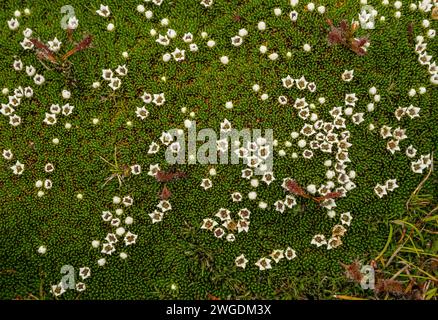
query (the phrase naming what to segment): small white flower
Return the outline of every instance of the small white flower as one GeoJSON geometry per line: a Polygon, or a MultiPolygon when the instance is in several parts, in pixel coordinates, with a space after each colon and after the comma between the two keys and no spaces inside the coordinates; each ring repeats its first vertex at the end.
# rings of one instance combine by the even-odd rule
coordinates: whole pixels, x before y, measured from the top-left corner
{"type": "Polygon", "coordinates": [[[3,150],[2,154],[5,159],[9,161],[10,160],[13,158],[13,154],[10,149],[6,150],[7,149],[3,150]]]}
{"type": "Polygon", "coordinates": [[[45,254],[47,250],[47,247],[43,245],[39,247],[37,251],[38,251],[39,254],[45,254]]]}
{"type": "Polygon", "coordinates": [[[98,265],[100,266],[104,266],[106,263],[106,259],[104,258],[102,258],[98,260],[98,265]]]}
{"type": "Polygon", "coordinates": [[[15,114],[11,116],[9,116],[9,124],[10,124],[15,127],[21,124],[21,117],[15,114]]]}
{"type": "Polygon", "coordinates": [[[138,117],[142,120],[143,120],[149,116],[149,112],[144,106],[142,107],[137,107],[136,112],[137,117],[138,117]]]}
{"type": "Polygon", "coordinates": [[[340,217],[341,223],[350,226],[351,220],[352,220],[352,216],[351,216],[350,212],[344,212],[346,213],[342,213],[340,217]]]}
{"type": "Polygon", "coordinates": [[[34,45],[28,38],[24,38],[22,42],[20,42],[20,44],[24,50],[30,50],[34,48],[34,45]]]}
{"type": "Polygon", "coordinates": [[[259,269],[263,271],[264,270],[270,269],[272,268],[271,264],[271,260],[267,258],[260,258],[255,264],[259,269]]]}
{"type": "Polygon", "coordinates": [[[7,23],[10,30],[14,30],[18,29],[19,25],[20,25],[17,19],[15,18],[13,18],[9,20],[8,19],[7,23]]]}
{"type": "Polygon", "coordinates": [[[128,68],[127,70],[126,65],[119,65],[116,70],[115,70],[118,75],[122,76],[126,76],[128,72],[128,68]]]}
{"type": "Polygon", "coordinates": [[[189,45],[189,48],[191,52],[197,52],[198,50],[198,46],[194,43],[193,43],[189,45]]]}
{"type": "Polygon", "coordinates": [[[316,235],[315,235],[311,241],[311,244],[313,244],[317,246],[318,247],[322,246],[327,244],[327,242],[324,235],[320,234],[316,235]]]}
{"type": "Polygon", "coordinates": [[[260,21],[257,26],[257,28],[261,31],[265,30],[266,28],[266,23],[264,21],[260,21]]]}
{"type": "Polygon", "coordinates": [[[295,11],[291,11],[289,15],[290,18],[292,22],[296,22],[298,18],[298,12],[294,10],[295,11]]]}
{"type": "Polygon", "coordinates": [[[164,213],[157,210],[153,210],[155,211],[149,214],[149,215],[151,219],[153,224],[159,222],[161,222],[164,216],[164,213]]]}
{"type": "Polygon", "coordinates": [[[171,53],[175,60],[175,61],[180,62],[178,61],[183,61],[185,58],[185,50],[181,50],[177,48],[171,53]]]}
{"type": "Polygon", "coordinates": [[[212,187],[212,183],[210,179],[202,179],[201,186],[204,190],[207,190],[212,187]]]}
{"type": "Polygon", "coordinates": [[[416,157],[415,156],[417,152],[417,150],[411,145],[407,147],[406,151],[406,155],[410,158],[416,157]]]}
{"type": "Polygon", "coordinates": [[[346,82],[350,82],[353,79],[354,75],[354,70],[345,70],[343,74],[342,75],[342,80],[346,82]]]}
{"type": "Polygon", "coordinates": [[[153,98],[152,102],[157,106],[160,106],[164,104],[166,100],[164,94],[165,93],[161,93],[159,94],[155,94],[154,93],[153,98]]]}
{"type": "Polygon", "coordinates": [[[79,21],[75,16],[71,17],[70,17],[68,21],[68,29],[73,30],[74,30],[78,27],[79,21]]]}
{"type": "Polygon", "coordinates": [[[203,229],[207,230],[212,231],[214,227],[218,225],[218,224],[215,220],[208,218],[204,219],[203,218],[203,223],[201,227],[201,229],[203,229]]]}
{"type": "Polygon", "coordinates": [[[79,269],[79,275],[82,279],[83,280],[84,280],[91,276],[91,271],[89,267],[83,267],[79,269]]]}
{"type": "Polygon", "coordinates": [[[62,283],[59,283],[59,284],[51,286],[51,292],[55,297],[62,295],[66,291],[62,283]]]}
{"type": "Polygon", "coordinates": [[[48,45],[50,50],[54,52],[58,52],[60,50],[62,42],[61,42],[55,37],[52,41],[48,41],[48,45]]]}
{"type": "Polygon", "coordinates": [[[203,0],[199,3],[201,4],[205,7],[207,8],[211,6],[213,4],[213,0],[203,0]]]}
{"type": "Polygon", "coordinates": [[[295,258],[297,255],[296,256],[296,251],[289,247],[284,251],[284,255],[287,260],[291,260],[295,258]]]}
{"type": "Polygon", "coordinates": [[[78,282],[75,287],[78,292],[82,292],[86,290],[86,285],[84,283],[80,282],[78,282]]]}
{"type": "Polygon", "coordinates": [[[23,173],[24,169],[24,164],[21,163],[17,160],[16,164],[10,167],[10,168],[16,176],[17,175],[21,175],[23,173]]]}
{"type": "Polygon", "coordinates": [[[270,255],[275,262],[277,263],[282,259],[284,258],[284,251],[282,250],[280,250],[276,249],[278,250],[274,250],[270,255]]]}
{"type": "Polygon", "coordinates": [[[235,265],[238,267],[245,269],[246,267],[246,263],[247,265],[248,261],[245,257],[244,254],[239,255],[241,256],[236,257],[235,261],[235,265]]]}
{"type": "Polygon", "coordinates": [[[114,91],[120,88],[121,84],[121,80],[117,77],[114,77],[110,79],[109,87],[111,87],[114,91]]]}
{"type": "Polygon", "coordinates": [[[36,74],[33,79],[35,84],[38,85],[40,85],[44,83],[45,81],[45,80],[44,76],[40,75],[41,74],[36,74]]]}
{"type": "Polygon", "coordinates": [[[136,240],[138,236],[134,234],[129,231],[125,234],[124,240],[125,242],[126,247],[127,246],[133,244],[135,244],[136,240]]]}
{"type": "Polygon", "coordinates": [[[103,17],[109,17],[110,15],[110,11],[109,7],[102,4],[100,5],[100,9],[96,11],[97,14],[103,17]]]}
{"type": "Polygon", "coordinates": [[[68,103],[62,106],[62,115],[67,116],[68,116],[73,112],[74,106],[73,106],[68,103]]]}

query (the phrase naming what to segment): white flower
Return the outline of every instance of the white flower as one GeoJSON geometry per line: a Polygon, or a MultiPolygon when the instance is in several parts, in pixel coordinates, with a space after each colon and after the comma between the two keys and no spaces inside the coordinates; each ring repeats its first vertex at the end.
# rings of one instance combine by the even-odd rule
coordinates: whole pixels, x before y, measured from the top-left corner
{"type": "Polygon", "coordinates": [[[245,269],[246,265],[248,261],[245,257],[244,254],[239,255],[241,256],[236,257],[235,261],[235,265],[238,267],[245,269]]]}
{"type": "Polygon", "coordinates": [[[254,264],[261,270],[265,270],[270,269],[272,268],[271,264],[271,260],[267,258],[261,258],[254,264]]]}
{"type": "Polygon", "coordinates": [[[217,238],[221,238],[225,235],[225,231],[221,228],[220,227],[216,228],[213,232],[215,237],[217,238]]]}
{"type": "Polygon", "coordinates": [[[399,140],[394,140],[392,139],[388,141],[386,146],[387,150],[388,150],[393,154],[395,154],[396,151],[400,151],[399,142],[399,140]]]}
{"type": "Polygon", "coordinates": [[[59,51],[61,46],[62,42],[60,42],[57,38],[56,36],[52,41],[48,41],[48,45],[50,50],[54,52],[55,52],[59,51]]]}
{"type": "Polygon", "coordinates": [[[51,292],[54,296],[58,296],[62,295],[66,291],[63,286],[62,283],[60,283],[56,285],[52,285],[51,288],[51,292]]]}
{"type": "Polygon", "coordinates": [[[39,247],[38,250],[37,250],[39,254],[45,254],[47,250],[46,246],[43,245],[39,247]]]}
{"type": "Polygon", "coordinates": [[[137,164],[134,165],[130,167],[131,169],[131,173],[134,175],[139,175],[141,172],[141,166],[137,164]]]}
{"type": "Polygon", "coordinates": [[[89,267],[83,267],[79,269],[79,276],[84,280],[89,277],[91,276],[91,271],[89,267]]]}
{"type": "Polygon", "coordinates": [[[116,70],[115,70],[118,75],[122,76],[126,76],[128,72],[128,68],[127,70],[126,65],[119,65],[116,70]]]}
{"type": "Polygon", "coordinates": [[[292,11],[290,12],[289,17],[290,17],[291,21],[296,22],[298,18],[298,12],[294,10],[295,11],[292,11]]]}
{"type": "Polygon", "coordinates": [[[277,200],[274,204],[275,210],[281,213],[283,213],[285,209],[285,205],[283,201],[279,200],[277,200]]]}
{"type": "Polygon", "coordinates": [[[100,5],[100,9],[96,11],[97,14],[103,17],[108,17],[110,16],[110,12],[109,7],[102,4],[100,5]]]}
{"type": "Polygon", "coordinates": [[[10,149],[6,150],[3,150],[2,154],[5,159],[9,161],[10,160],[13,158],[13,155],[10,149]]]}
{"type": "Polygon", "coordinates": [[[110,79],[109,87],[111,87],[114,91],[120,88],[121,84],[121,80],[117,77],[114,77],[110,79]]]}
{"type": "Polygon", "coordinates": [[[71,105],[67,103],[68,104],[63,105],[62,108],[62,114],[65,116],[69,116],[72,112],[74,108],[75,107],[71,105]]]}
{"type": "Polygon", "coordinates": [[[166,100],[164,94],[165,93],[161,93],[159,94],[155,94],[154,93],[153,98],[152,102],[157,106],[160,106],[164,104],[166,100]]]}
{"type": "Polygon", "coordinates": [[[406,113],[411,119],[419,117],[420,108],[419,107],[415,107],[412,105],[411,105],[407,108],[406,109],[406,113]]]}
{"type": "Polygon", "coordinates": [[[311,50],[311,46],[310,45],[306,43],[305,45],[304,43],[303,50],[306,52],[310,52],[311,50]]]}
{"type": "Polygon", "coordinates": [[[75,287],[77,288],[75,289],[79,292],[81,292],[85,290],[86,289],[86,285],[84,283],[80,282],[78,282],[75,287]]]}
{"type": "Polygon", "coordinates": [[[220,57],[220,62],[223,64],[228,64],[229,62],[229,58],[227,56],[224,56],[220,57]]]}
{"type": "Polygon", "coordinates": [[[175,38],[177,35],[176,31],[173,29],[168,29],[167,32],[167,36],[171,39],[175,38]]]}
{"type": "Polygon", "coordinates": [[[249,219],[250,217],[251,212],[246,208],[242,208],[244,209],[240,209],[238,213],[237,213],[241,218],[245,220],[245,219],[249,219]]]}
{"type": "Polygon", "coordinates": [[[432,58],[433,58],[432,55],[428,55],[426,51],[425,51],[420,54],[419,55],[418,61],[419,61],[421,65],[429,65],[432,58]]]}
{"type": "Polygon", "coordinates": [[[284,255],[287,260],[291,260],[295,258],[297,256],[295,250],[291,249],[293,248],[288,247],[284,252],[284,255]]]}
{"type": "Polygon", "coordinates": [[[391,134],[392,128],[390,127],[385,125],[381,127],[380,134],[381,135],[383,139],[385,139],[389,137],[392,137],[392,132],[391,134]]]}
{"type": "Polygon", "coordinates": [[[125,252],[121,252],[120,254],[120,258],[122,259],[126,259],[128,256],[125,252]]]}
{"type": "Polygon", "coordinates": [[[159,34],[159,36],[157,40],[155,41],[158,43],[164,46],[166,46],[170,44],[170,40],[167,35],[162,36],[164,35],[159,34]]]}
{"type": "Polygon", "coordinates": [[[125,196],[124,198],[123,196],[122,202],[125,206],[126,207],[131,206],[133,203],[133,198],[130,196],[125,196]]]}
{"type": "Polygon", "coordinates": [[[406,151],[406,155],[410,158],[411,158],[415,157],[417,150],[411,145],[407,147],[406,151]]]}
{"type": "Polygon", "coordinates": [[[311,241],[311,244],[313,244],[317,246],[318,247],[322,246],[327,244],[327,242],[324,235],[320,234],[316,235],[315,235],[311,241]]]}
{"type": "Polygon", "coordinates": [[[138,117],[142,120],[143,120],[149,116],[149,113],[147,109],[143,106],[144,107],[137,107],[136,112],[137,117],[138,117]]]}
{"type": "Polygon", "coordinates": [[[34,45],[28,38],[24,38],[22,42],[20,42],[20,44],[24,50],[30,50],[34,48],[34,45]]]}
{"type": "Polygon", "coordinates": [[[215,220],[208,218],[204,219],[203,218],[203,223],[201,227],[201,229],[205,229],[211,231],[212,231],[214,227],[218,225],[218,224],[215,220]]]}
{"type": "Polygon", "coordinates": [[[277,263],[282,259],[284,258],[284,251],[282,250],[280,250],[276,249],[278,250],[274,250],[270,255],[275,262],[277,263]]]}
{"type": "MultiPolygon", "coordinates": [[[[295,80],[296,85],[299,90],[303,90],[307,88],[308,83],[303,75],[300,79],[295,80]]],[[[303,99],[305,99],[304,97],[303,99]]]]}
{"type": "Polygon", "coordinates": [[[346,105],[355,106],[355,102],[359,99],[357,98],[355,93],[351,93],[353,94],[346,94],[345,99],[345,103],[346,105]]]}
{"type": "Polygon", "coordinates": [[[156,164],[152,165],[151,163],[149,170],[148,175],[153,176],[155,176],[160,170],[159,164],[156,164]]]}
{"type": "Polygon", "coordinates": [[[70,17],[68,21],[68,29],[73,30],[75,30],[78,26],[79,20],[74,16],[72,17],[70,17]]]}
{"type": "Polygon", "coordinates": [[[231,194],[232,201],[234,202],[238,202],[242,201],[242,197],[241,193],[237,192],[235,192],[231,194]]]}
{"type": "Polygon", "coordinates": [[[165,0],[152,0],[152,1],[155,5],[160,6],[163,2],[165,0]]]}
{"type": "Polygon", "coordinates": [[[156,143],[154,142],[153,141],[149,147],[148,154],[154,154],[158,152],[159,150],[159,145],[156,143]]]}
{"type": "Polygon", "coordinates": [[[249,229],[249,227],[250,221],[243,219],[241,221],[240,219],[237,225],[238,233],[240,233],[244,231],[248,233],[249,229]]]}
{"type": "Polygon", "coordinates": [[[266,28],[266,23],[263,21],[259,21],[261,22],[258,22],[257,28],[261,31],[265,30],[266,28]]]}
{"type": "Polygon", "coordinates": [[[340,217],[341,223],[350,226],[351,220],[352,220],[352,216],[351,216],[350,212],[344,212],[346,213],[342,213],[340,217]]]}
{"type": "Polygon", "coordinates": [[[182,40],[186,43],[191,43],[193,40],[193,34],[191,33],[185,33],[182,38],[182,40]]]}
{"type": "Polygon", "coordinates": [[[189,45],[189,48],[191,52],[195,52],[198,51],[198,46],[194,43],[193,43],[189,45]]]}
{"type": "Polygon", "coordinates": [[[17,126],[21,124],[21,117],[15,114],[9,117],[9,122],[13,127],[17,126]]]}
{"type": "Polygon", "coordinates": [[[357,125],[363,122],[364,120],[364,113],[355,113],[352,117],[352,119],[353,123],[357,125]]]}
{"type": "Polygon", "coordinates": [[[206,8],[211,6],[213,4],[213,0],[203,0],[199,3],[202,4],[205,8],[206,6],[206,8]]]}
{"type": "Polygon", "coordinates": [[[327,245],[327,250],[333,249],[342,245],[342,242],[340,237],[339,237],[336,236],[329,239],[327,245]]]}
{"type": "Polygon", "coordinates": [[[44,188],[49,189],[51,189],[53,184],[52,185],[52,180],[48,179],[47,179],[45,180],[44,181],[44,188]]]}
{"type": "Polygon", "coordinates": [[[212,187],[212,183],[210,179],[202,179],[201,185],[202,189],[203,187],[205,191],[206,190],[212,187]]]}
{"type": "Polygon", "coordinates": [[[289,75],[288,75],[284,78],[282,78],[282,83],[283,87],[284,87],[288,89],[292,87],[293,87],[294,83],[294,79],[289,75]]]}
{"type": "Polygon", "coordinates": [[[157,206],[158,208],[162,210],[163,213],[172,209],[172,207],[169,201],[166,200],[162,200],[162,202],[161,200],[157,206]]]}
{"type": "Polygon", "coordinates": [[[284,202],[285,203],[283,204],[289,208],[291,208],[297,204],[296,201],[295,197],[292,195],[287,195],[285,198],[284,202]]]}
{"type": "Polygon", "coordinates": [[[174,58],[177,62],[182,61],[185,59],[185,50],[181,50],[177,48],[171,53],[174,58]]]}
{"type": "Polygon", "coordinates": [[[391,191],[391,192],[395,190],[395,189],[399,187],[397,184],[397,183],[396,179],[390,179],[385,182],[385,186],[387,191],[391,191]]]}
{"type": "Polygon", "coordinates": [[[9,20],[8,19],[7,23],[10,30],[14,30],[18,29],[19,25],[20,25],[17,19],[15,18],[13,18],[9,20]]]}
{"type": "Polygon", "coordinates": [[[8,116],[12,115],[15,111],[14,107],[13,109],[9,104],[6,104],[2,103],[2,107],[1,107],[0,111],[3,115],[8,116]]]}
{"type": "Polygon", "coordinates": [[[231,218],[230,211],[224,208],[220,208],[218,212],[214,215],[222,220],[220,221],[227,221],[231,220],[231,218]]]}
{"type": "Polygon", "coordinates": [[[349,82],[353,79],[354,75],[354,70],[345,70],[343,74],[342,75],[342,80],[344,81],[349,82]]]}
{"type": "Polygon", "coordinates": [[[138,236],[134,234],[129,231],[125,234],[124,240],[125,242],[126,247],[128,245],[135,244],[136,240],[138,236]]]}
{"type": "Polygon", "coordinates": [[[110,243],[106,243],[102,245],[102,248],[101,253],[108,254],[106,255],[111,255],[116,250],[114,246],[110,243]]]}
{"type": "Polygon", "coordinates": [[[164,216],[164,213],[157,210],[153,210],[155,211],[151,213],[147,215],[149,215],[151,219],[153,224],[159,222],[161,222],[164,216]]]}
{"type": "Polygon", "coordinates": [[[102,258],[98,260],[98,265],[100,266],[104,266],[106,263],[106,259],[104,258],[102,258]]]}
{"type": "Polygon", "coordinates": [[[10,167],[15,175],[21,175],[23,173],[24,169],[24,164],[21,163],[17,160],[16,164],[10,167]]]}

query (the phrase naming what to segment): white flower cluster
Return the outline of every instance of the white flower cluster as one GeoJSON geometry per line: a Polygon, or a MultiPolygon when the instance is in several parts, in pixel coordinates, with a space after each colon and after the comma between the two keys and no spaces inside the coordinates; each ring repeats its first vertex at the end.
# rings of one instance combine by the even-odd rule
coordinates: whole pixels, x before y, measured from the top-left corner
{"type": "Polygon", "coordinates": [[[388,191],[390,192],[394,191],[398,187],[396,179],[388,179],[383,185],[379,184],[378,184],[374,187],[374,191],[379,198],[381,198],[386,195],[389,193],[387,193],[388,191]]]}
{"type": "Polygon", "coordinates": [[[241,233],[242,232],[249,232],[250,217],[251,213],[247,208],[240,209],[237,214],[238,217],[233,218],[229,210],[224,208],[220,208],[216,214],[214,218],[205,218],[202,223],[201,228],[212,232],[216,238],[223,238],[224,236],[227,241],[232,242],[236,240],[235,232],[241,233]],[[228,234],[225,236],[227,229],[228,234]],[[218,226],[220,222],[222,226],[218,226]]]}
{"type": "MultiPolygon", "coordinates": [[[[51,293],[56,297],[60,296],[66,292],[67,289],[64,284],[65,283],[61,282],[56,285],[52,285],[51,288],[51,293]]],[[[91,269],[88,267],[81,267],[79,270],[79,277],[83,280],[84,280],[91,276],[91,269]]],[[[81,292],[85,291],[86,287],[85,283],[81,282],[76,282],[75,287],[76,291],[81,292]]]]}
{"type": "Polygon", "coordinates": [[[166,212],[171,210],[173,208],[172,207],[169,201],[165,200],[161,200],[157,206],[160,210],[153,210],[155,211],[149,214],[153,224],[159,222],[161,222],[166,212]]]}
{"type": "MultiPolygon", "coordinates": [[[[279,263],[284,257],[288,260],[292,260],[293,259],[297,256],[295,250],[289,247],[285,249],[287,250],[282,250],[278,249],[274,250],[273,251],[269,256],[273,259],[272,260],[266,257],[263,257],[258,260],[255,264],[261,271],[272,269],[271,261],[274,259],[275,263],[279,263]]],[[[236,264],[237,266],[237,262],[236,260],[236,264]]]]}
{"type": "Polygon", "coordinates": [[[23,97],[29,99],[33,97],[34,92],[31,87],[25,87],[24,89],[20,86],[14,89],[14,95],[8,96],[8,103],[1,103],[0,113],[4,116],[9,117],[9,124],[15,127],[21,124],[22,121],[20,116],[15,113],[15,108],[19,107],[22,101],[23,97]]]}
{"type": "MultiPolygon", "coordinates": [[[[123,239],[125,246],[127,246],[135,244],[138,236],[135,234],[125,229],[131,226],[133,222],[133,218],[130,216],[126,216],[122,223],[122,217],[127,209],[133,205],[133,198],[129,195],[122,198],[115,196],[113,198],[113,202],[116,206],[123,203],[125,209],[118,207],[120,208],[115,209],[114,215],[111,211],[103,211],[101,217],[106,222],[115,230],[107,234],[102,245],[99,240],[92,240],[92,247],[97,248],[102,248],[101,253],[108,255],[112,255],[116,250],[116,243],[123,239]]],[[[104,266],[106,263],[106,258],[102,258],[98,260],[98,266],[104,266]]],[[[120,252],[120,258],[126,259],[128,255],[124,252],[120,252]]]]}
{"type": "MultiPolygon", "coordinates": [[[[109,81],[109,87],[111,87],[114,91],[120,88],[122,82],[120,78],[114,75],[113,71],[110,69],[103,69],[102,72],[102,78],[107,81],[109,81]]],[[[118,76],[122,77],[127,75],[128,71],[126,65],[120,65],[116,68],[115,72],[116,72],[118,76]]]]}
{"type": "MultiPolygon", "coordinates": [[[[425,65],[428,67],[428,71],[430,75],[430,82],[435,85],[438,85],[438,68],[435,61],[431,61],[434,57],[426,52],[427,44],[424,40],[424,36],[416,36],[416,42],[415,51],[418,55],[418,60],[421,65],[425,65]]],[[[435,30],[431,29],[428,32],[429,39],[435,37],[435,30]]]]}

